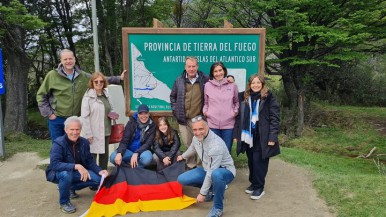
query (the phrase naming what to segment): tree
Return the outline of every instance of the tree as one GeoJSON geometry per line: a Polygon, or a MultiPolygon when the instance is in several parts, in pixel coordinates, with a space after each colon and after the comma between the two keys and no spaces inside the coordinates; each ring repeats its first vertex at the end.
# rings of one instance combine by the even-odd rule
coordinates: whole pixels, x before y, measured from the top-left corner
{"type": "Polygon", "coordinates": [[[26,30],[35,29],[43,26],[43,23],[35,17],[28,14],[26,9],[21,3],[16,0],[12,0],[10,1],[2,1],[2,5],[0,7],[0,29],[5,30],[0,32],[0,44],[4,49],[5,70],[6,90],[6,102],[4,122],[5,132],[15,131],[20,132],[25,132],[27,121],[27,81],[30,62],[25,51],[25,44],[26,30]]]}
{"type": "Polygon", "coordinates": [[[304,78],[312,72],[313,68],[322,66],[339,69],[339,63],[349,62],[363,57],[364,52],[384,52],[386,31],[384,32],[386,0],[370,0],[366,1],[358,0],[282,0],[247,0],[243,1],[225,0],[216,0],[212,2],[223,11],[224,16],[234,21],[235,27],[252,28],[263,27],[267,29],[267,56],[266,73],[281,75],[284,87],[288,101],[286,105],[294,112],[296,119],[290,122],[286,129],[292,129],[288,132],[297,135],[301,135],[304,125],[304,105],[306,94],[306,90],[304,86],[304,78]]]}

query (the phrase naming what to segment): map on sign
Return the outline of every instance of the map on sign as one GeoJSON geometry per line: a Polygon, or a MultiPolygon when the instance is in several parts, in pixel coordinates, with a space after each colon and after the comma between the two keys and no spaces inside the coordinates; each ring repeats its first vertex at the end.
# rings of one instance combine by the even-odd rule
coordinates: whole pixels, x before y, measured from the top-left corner
{"type": "Polygon", "coordinates": [[[146,98],[153,99],[153,98],[162,100],[170,104],[170,97],[169,97],[171,90],[166,84],[154,77],[153,73],[148,70],[143,59],[141,61],[141,53],[134,44],[131,44],[132,53],[132,57],[131,61],[132,63],[132,69],[131,69],[133,80],[132,90],[133,92],[133,98],[138,99],[138,101],[141,102],[139,99],[142,98],[146,98]]]}
{"type": "Polygon", "coordinates": [[[247,72],[245,68],[236,69],[232,68],[228,68],[227,71],[228,71],[228,75],[233,75],[235,79],[235,82],[238,88],[239,92],[245,91],[246,86],[247,72]]]}

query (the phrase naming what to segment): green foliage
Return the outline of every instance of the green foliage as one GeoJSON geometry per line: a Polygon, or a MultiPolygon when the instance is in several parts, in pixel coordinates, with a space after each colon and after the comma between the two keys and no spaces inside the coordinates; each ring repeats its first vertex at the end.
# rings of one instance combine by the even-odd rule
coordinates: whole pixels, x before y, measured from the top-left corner
{"type": "MultiPolygon", "coordinates": [[[[16,25],[20,26],[24,29],[29,30],[37,29],[42,27],[46,24],[43,22],[35,16],[28,14],[27,10],[23,4],[16,0],[12,0],[7,4],[0,4],[0,18],[1,22],[0,26],[3,27],[3,25],[16,25]]],[[[4,34],[7,29],[8,28],[0,28],[0,37],[4,34]]]]}
{"type": "MultiPolygon", "coordinates": [[[[250,28],[266,28],[267,32],[266,60],[266,73],[282,75],[290,109],[297,108],[297,100],[300,94],[312,92],[312,86],[318,86],[320,80],[324,80],[327,87],[330,82],[340,87],[344,86],[346,79],[341,77],[329,79],[330,74],[341,74],[345,69],[347,77],[352,71],[345,66],[351,65],[359,59],[365,58],[371,53],[385,53],[385,34],[384,27],[386,22],[384,9],[386,4],[386,0],[373,0],[365,1],[359,0],[345,1],[323,0],[260,0],[256,1],[248,0],[243,1],[227,0],[204,1],[216,5],[223,13],[222,17],[232,21],[235,27],[250,28]],[[323,73],[327,71],[332,73],[323,73]]],[[[343,97],[349,99],[352,95],[343,97]]],[[[299,121],[294,118],[294,122],[299,121]]],[[[302,114],[298,113],[300,118],[302,114]]]]}
{"type": "Polygon", "coordinates": [[[363,53],[367,58],[354,64],[347,64],[337,63],[342,66],[338,69],[333,69],[325,67],[320,67],[316,68],[305,76],[303,80],[305,84],[305,87],[308,91],[308,97],[339,104],[370,106],[386,106],[386,64],[386,55],[370,55],[363,53]]]}

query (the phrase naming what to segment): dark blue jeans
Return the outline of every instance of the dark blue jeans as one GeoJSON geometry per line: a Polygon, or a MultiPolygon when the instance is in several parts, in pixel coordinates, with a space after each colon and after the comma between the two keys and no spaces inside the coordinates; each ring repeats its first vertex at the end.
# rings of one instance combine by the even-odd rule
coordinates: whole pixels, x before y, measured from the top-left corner
{"type": "MultiPolygon", "coordinates": [[[[153,160],[153,156],[151,152],[152,151],[147,150],[143,152],[138,156],[138,167],[142,168],[151,164],[153,160]]],[[[131,150],[127,149],[122,157],[122,161],[126,162],[129,165],[132,157],[134,153],[131,150]]],[[[115,158],[117,154],[117,153],[116,149],[111,155],[110,158],[110,162],[113,164],[115,164],[115,158]]]]}
{"type": "MultiPolygon", "coordinates": [[[[223,201],[225,189],[226,185],[233,181],[234,175],[228,170],[224,168],[218,168],[213,170],[211,175],[212,183],[212,187],[214,195],[214,208],[223,210],[223,201]]],[[[201,167],[197,167],[197,168],[187,171],[178,176],[177,181],[182,185],[186,186],[201,187],[204,181],[206,175],[206,171],[201,167]]]]}
{"type": "Polygon", "coordinates": [[[221,138],[222,138],[226,145],[228,149],[230,154],[231,154],[233,139],[233,129],[213,129],[211,128],[212,131],[221,138]]]}
{"type": "Polygon", "coordinates": [[[60,117],[58,116],[53,120],[48,119],[48,125],[51,138],[52,142],[58,137],[63,135],[65,134],[64,127],[64,123],[66,119],[65,117],[60,117]]]}
{"type": "Polygon", "coordinates": [[[57,171],[56,176],[58,180],[59,194],[60,194],[59,201],[60,204],[64,204],[70,201],[70,189],[73,190],[78,190],[91,186],[99,186],[99,185],[101,178],[102,177],[90,170],[88,170],[89,173],[91,177],[91,180],[87,180],[86,182],[81,181],[81,176],[79,172],[77,171],[64,171],[58,172],[57,171]]]}

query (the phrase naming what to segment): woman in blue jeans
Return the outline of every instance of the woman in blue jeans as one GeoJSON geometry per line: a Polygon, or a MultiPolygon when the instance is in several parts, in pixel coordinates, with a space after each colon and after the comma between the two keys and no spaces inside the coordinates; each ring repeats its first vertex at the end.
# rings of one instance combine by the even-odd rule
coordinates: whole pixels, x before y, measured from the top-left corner
{"type": "Polygon", "coordinates": [[[203,114],[206,116],[208,124],[211,130],[223,139],[230,153],[231,153],[233,140],[233,130],[235,122],[239,107],[238,92],[237,85],[233,82],[229,82],[227,78],[227,69],[222,62],[216,62],[212,64],[210,69],[209,80],[205,85],[204,90],[204,99],[203,114]]]}
{"type": "Polygon", "coordinates": [[[151,119],[148,106],[144,104],[140,104],[138,108],[138,112],[131,117],[126,125],[124,132],[124,135],[120,143],[118,148],[111,154],[110,158],[110,162],[117,165],[121,165],[122,161],[126,163],[131,165],[132,168],[139,167],[143,167],[147,166],[151,164],[153,159],[152,154],[150,150],[154,140],[155,134],[156,126],[153,120],[151,119]]]}

